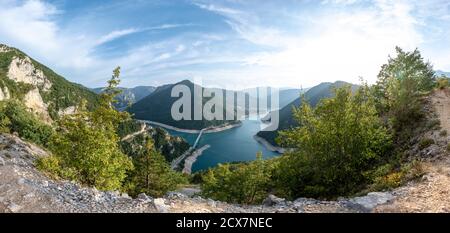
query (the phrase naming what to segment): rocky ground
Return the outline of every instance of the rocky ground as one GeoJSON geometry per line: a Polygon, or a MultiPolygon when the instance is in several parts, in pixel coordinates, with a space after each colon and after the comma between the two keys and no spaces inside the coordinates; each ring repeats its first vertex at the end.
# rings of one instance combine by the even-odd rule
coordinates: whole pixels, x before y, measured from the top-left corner
{"type": "Polygon", "coordinates": [[[0,212],[173,212],[196,213],[223,212],[241,213],[254,212],[369,212],[375,206],[390,200],[394,197],[388,193],[372,193],[364,197],[352,199],[343,199],[339,201],[321,201],[303,198],[293,201],[289,201],[273,196],[269,196],[262,205],[250,206],[235,205],[194,196],[199,192],[197,188],[186,188],[168,194],[163,198],[152,198],[142,194],[137,198],[133,199],[127,195],[116,192],[102,192],[92,188],[83,187],[72,182],[53,180],[43,174],[35,168],[34,163],[36,158],[49,155],[46,151],[13,135],[3,134],[0,137],[0,212]]]}
{"type": "Polygon", "coordinates": [[[260,205],[249,206],[232,204],[196,197],[199,190],[195,187],[187,187],[176,192],[169,193],[163,198],[152,198],[142,194],[134,199],[117,192],[102,192],[92,188],[87,188],[71,182],[53,180],[43,174],[35,168],[34,163],[36,158],[49,155],[46,151],[13,135],[4,134],[0,135],[0,212],[171,212],[191,213],[230,212],[234,213],[263,212],[287,212],[291,213],[338,212],[450,212],[450,158],[447,146],[450,141],[450,136],[443,132],[450,132],[450,96],[450,92],[440,90],[430,96],[430,108],[440,122],[440,127],[431,128],[427,133],[418,136],[411,141],[413,145],[409,151],[410,157],[419,160],[425,174],[421,179],[410,182],[404,186],[388,192],[376,192],[354,198],[341,198],[336,201],[322,201],[313,199],[301,198],[294,201],[288,201],[271,195],[260,205]],[[424,148],[417,146],[423,138],[432,138],[434,143],[424,148]]]}

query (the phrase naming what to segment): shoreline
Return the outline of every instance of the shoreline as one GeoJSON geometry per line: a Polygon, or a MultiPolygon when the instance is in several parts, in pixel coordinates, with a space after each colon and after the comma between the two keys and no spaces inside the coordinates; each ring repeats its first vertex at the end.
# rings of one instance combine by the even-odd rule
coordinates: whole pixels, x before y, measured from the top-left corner
{"type": "Polygon", "coordinates": [[[253,137],[257,142],[261,144],[267,149],[273,152],[278,152],[276,153],[282,154],[286,152],[286,149],[284,148],[279,147],[275,146],[270,143],[265,139],[256,135],[253,136],[253,137]]]}
{"type": "MultiPolygon", "coordinates": [[[[197,134],[201,132],[202,130],[187,129],[183,129],[172,126],[165,124],[157,122],[147,120],[143,120],[135,119],[138,121],[157,126],[167,129],[172,130],[179,132],[193,134],[197,134]]],[[[229,124],[217,126],[212,126],[207,128],[202,132],[205,133],[214,133],[219,132],[238,127],[242,125],[242,121],[238,123],[234,124],[229,124]]]]}
{"type": "Polygon", "coordinates": [[[183,173],[187,174],[191,174],[192,172],[192,167],[195,162],[196,162],[198,157],[202,155],[203,151],[208,150],[206,149],[210,148],[210,145],[205,145],[200,148],[196,150],[193,151],[191,155],[190,155],[184,159],[184,167],[182,171],[183,173]]]}

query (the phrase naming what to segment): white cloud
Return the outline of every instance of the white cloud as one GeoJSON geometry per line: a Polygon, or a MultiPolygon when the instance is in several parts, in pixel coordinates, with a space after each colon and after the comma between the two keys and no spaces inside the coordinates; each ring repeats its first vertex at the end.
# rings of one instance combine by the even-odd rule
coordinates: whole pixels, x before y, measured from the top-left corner
{"type": "Polygon", "coordinates": [[[111,32],[101,37],[97,40],[96,44],[99,45],[109,42],[121,37],[139,32],[142,31],[134,28],[128,28],[130,29],[116,30],[111,32]]]}
{"type": "MultiPolygon", "coordinates": [[[[389,54],[393,52],[396,45],[400,46],[406,49],[413,49],[421,45],[425,39],[418,28],[422,23],[413,16],[414,6],[405,1],[397,1],[377,0],[370,6],[348,8],[344,10],[325,10],[309,15],[301,15],[291,21],[304,22],[307,16],[308,24],[298,25],[298,30],[283,31],[283,28],[272,28],[259,22],[257,15],[245,14],[240,14],[233,11],[217,11],[222,7],[213,7],[205,8],[225,16],[226,20],[237,33],[244,39],[254,44],[276,47],[275,51],[267,51],[249,55],[245,63],[248,68],[242,68],[240,72],[245,73],[247,78],[252,76],[269,81],[276,80],[277,86],[292,85],[310,86],[325,81],[341,80],[358,83],[360,75],[370,82],[374,82],[381,65],[386,62],[389,54]]],[[[336,3],[352,4],[356,1],[332,1],[336,3]]]]}

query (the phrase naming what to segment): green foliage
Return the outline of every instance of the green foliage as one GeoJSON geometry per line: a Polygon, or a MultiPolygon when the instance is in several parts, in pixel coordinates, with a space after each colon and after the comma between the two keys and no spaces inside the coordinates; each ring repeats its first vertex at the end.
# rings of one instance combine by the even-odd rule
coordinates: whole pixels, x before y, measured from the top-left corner
{"type": "Polygon", "coordinates": [[[84,100],[80,105],[76,114],[65,116],[57,121],[57,134],[54,134],[49,144],[49,148],[53,153],[53,158],[44,159],[38,162],[39,167],[43,170],[63,178],[74,180],[87,185],[96,187],[101,190],[116,190],[120,189],[126,176],[126,172],[133,169],[133,165],[130,158],[121,151],[118,144],[119,138],[116,132],[119,124],[129,119],[129,114],[119,112],[114,109],[111,104],[115,94],[114,90],[119,81],[119,67],[114,72],[113,76],[109,83],[110,92],[102,94],[100,104],[94,111],[90,112],[86,110],[86,103],[84,100]]]}
{"type": "MultiPolygon", "coordinates": [[[[158,127],[154,128],[147,128],[146,131],[127,140],[119,142],[123,152],[132,157],[136,157],[142,152],[141,148],[144,143],[145,145],[146,137],[152,137],[154,144],[155,149],[163,155],[167,162],[170,162],[174,159],[178,157],[188,150],[191,146],[183,138],[176,136],[171,136],[168,132],[161,128],[158,127]]],[[[128,135],[141,130],[142,124],[135,120],[131,120],[121,123],[118,130],[118,135],[122,138],[128,135]]]]}
{"type": "Polygon", "coordinates": [[[202,177],[203,182],[202,187],[202,194],[207,197],[228,202],[251,204],[260,204],[267,195],[270,185],[270,164],[262,159],[262,153],[257,153],[256,160],[246,164],[228,164],[220,165],[216,168],[208,170],[202,177]]]}
{"type": "Polygon", "coordinates": [[[448,87],[449,85],[449,78],[446,77],[442,75],[442,76],[437,79],[437,87],[440,89],[444,89],[448,87]]]}
{"type": "Polygon", "coordinates": [[[413,180],[419,178],[424,174],[424,170],[421,163],[415,160],[414,161],[404,164],[399,167],[392,164],[386,164],[382,165],[371,171],[366,174],[368,178],[372,181],[367,190],[368,192],[379,191],[388,189],[392,189],[400,186],[408,181],[413,180]]]}
{"type": "MultiPolygon", "coordinates": [[[[98,96],[88,89],[79,84],[71,83],[47,67],[32,59],[31,60],[33,65],[37,70],[42,70],[45,76],[52,84],[52,85],[49,91],[40,91],[44,101],[48,106],[49,115],[50,115],[52,119],[57,119],[59,110],[72,106],[78,105],[81,101],[83,99],[87,100],[87,105],[88,109],[93,109],[98,103],[98,96]]],[[[2,88],[7,87],[12,97],[21,101],[27,92],[28,93],[34,87],[30,84],[25,84],[21,82],[16,82],[8,78],[7,75],[9,67],[14,57],[16,57],[24,59],[27,55],[17,49],[11,48],[11,50],[4,53],[0,53],[0,87],[2,88]]]]}
{"type": "Polygon", "coordinates": [[[419,149],[422,150],[426,148],[435,143],[435,141],[433,139],[429,138],[424,138],[420,140],[419,143],[419,149]]]}
{"type": "Polygon", "coordinates": [[[125,121],[120,124],[119,124],[117,132],[119,137],[123,138],[125,136],[132,133],[139,131],[141,128],[141,123],[138,122],[138,121],[131,119],[126,121],[125,121]]]}
{"type": "Polygon", "coordinates": [[[293,117],[293,108],[301,106],[302,100],[307,100],[309,104],[313,107],[323,99],[333,97],[333,88],[337,88],[348,85],[351,85],[352,91],[356,90],[359,87],[356,85],[352,85],[348,83],[341,81],[337,81],[333,83],[326,82],[318,85],[309,89],[295,100],[289,104],[280,109],[279,114],[279,123],[277,131],[259,131],[257,134],[258,136],[263,138],[267,141],[273,145],[278,145],[276,139],[280,131],[285,130],[298,126],[298,124],[293,117]]]}
{"type": "MultiPolygon", "coordinates": [[[[133,114],[136,119],[149,120],[184,129],[200,129],[227,124],[239,123],[235,120],[225,120],[227,119],[220,120],[216,119],[210,120],[203,119],[199,120],[174,120],[171,115],[171,107],[179,98],[171,96],[171,91],[173,87],[179,84],[185,85],[190,88],[192,104],[194,102],[194,98],[198,98],[202,100],[202,106],[213,97],[199,97],[201,96],[194,97],[195,94],[194,89],[195,84],[186,80],[176,84],[161,86],[149,95],[131,106],[131,107],[126,110],[133,114]]],[[[194,103],[191,106],[191,112],[194,113],[194,103]]],[[[223,101],[225,107],[226,100],[226,96],[224,96],[223,101]]],[[[197,85],[203,92],[206,89],[197,85]]],[[[227,109],[223,109],[223,111],[227,111],[227,109]]]]}
{"type": "Polygon", "coordinates": [[[43,123],[32,114],[26,110],[26,108],[23,104],[16,100],[10,100],[6,101],[0,101],[0,131],[6,133],[11,133],[16,132],[20,137],[31,141],[37,144],[45,146],[47,145],[49,141],[51,136],[54,132],[52,128],[48,125],[43,123]]]}
{"type": "Polygon", "coordinates": [[[411,127],[411,122],[418,122],[423,116],[421,98],[422,93],[428,92],[434,87],[435,77],[433,69],[429,62],[425,62],[420,53],[417,49],[412,52],[405,52],[397,46],[396,51],[397,53],[395,58],[389,58],[388,63],[383,65],[379,74],[377,83],[373,90],[378,109],[380,113],[389,117],[392,127],[397,133],[402,131],[406,128],[411,127]]]}
{"type": "Polygon", "coordinates": [[[154,197],[158,197],[162,196],[169,191],[176,189],[181,184],[187,183],[187,179],[179,173],[172,170],[163,156],[154,148],[154,144],[152,138],[146,138],[145,146],[139,154],[133,158],[133,162],[135,169],[129,175],[124,189],[132,196],[136,196],[141,193],[145,193],[154,197]]]}
{"type": "Polygon", "coordinates": [[[391,138],[387,130],[382,126],[377,114],[374,102],[367,86],[363,86],[353,96],[349,87],[340,88],[335,90],[335,97],[323,100],[314,109],[304,101],[301,107],[294,110],[294,115],[300,126],[293,129],[281,132],[279,140],[281,144],[294,149],[294,151],[285,153],[280,160],[279,172],[275,174],[277,189],[284,195],[294,198],[298,196],[319,197],[331,197],[348,194],[357,190],[368,181],[364,177],[363,172],[370,169],[381,160],[381,158],[391,146],[391,138]]]}

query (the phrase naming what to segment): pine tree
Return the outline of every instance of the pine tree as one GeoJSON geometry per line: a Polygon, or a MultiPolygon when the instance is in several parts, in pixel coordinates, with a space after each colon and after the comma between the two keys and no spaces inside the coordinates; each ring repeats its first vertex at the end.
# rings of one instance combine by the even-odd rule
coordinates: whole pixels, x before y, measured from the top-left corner
{"type": "Polygon", "coordinates": [[[38,164],[40,168],[56,174],[55,175],[68,179],[74,180],[102,190],[118,190],[120,189],[128,171],[133,169],[133,165],[130,158],[121,151],[119,145],[119,138],[116,132],[118,124],[130,118],[127,113],[121,113],[114,109],[112,105],[112,101],[118,92],[116,91],[119,80],[120,68],[116,68],[107,88],[108,92],[102,96],[100,106],[91,112],[87,111],[86,106],[86,101],[82,101],[75,114],[62,117],[57,123],[57,134],[54,134],[49,144],[49,148],[53,153],[53,157],[42,159],[38,164]]]}
{"type": "Polygon", "coordinates": [[[141,193],[145,193],[152,196],[158,197],[163,195],[169,191],[176,189],[179,184],[186,182],[185,178],[179,173],[172,170],[163,156],[154,147],[154,142],[150,137],[146,137],[146,141],[143,150],[133,161],[135,168],[134,172],[130,173],[130,178],[127,184],[128,191],[131,195],[135,196],[141,193]]]}

